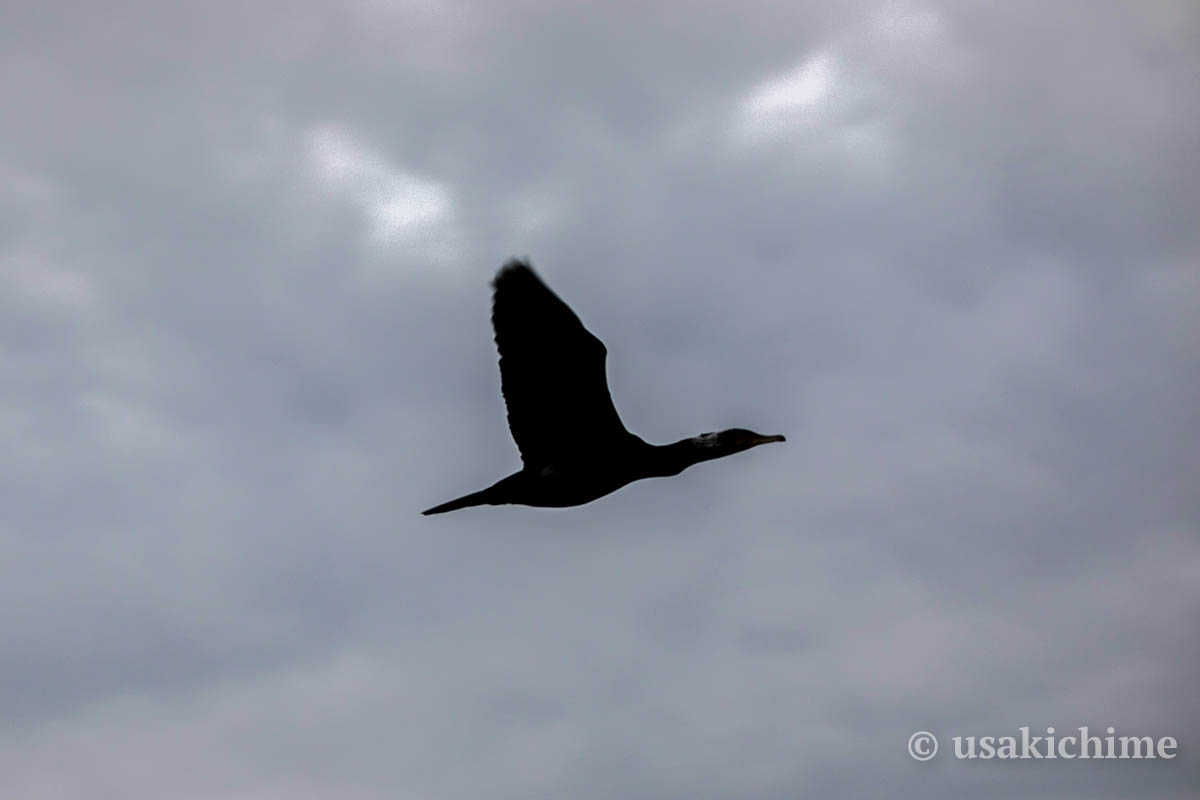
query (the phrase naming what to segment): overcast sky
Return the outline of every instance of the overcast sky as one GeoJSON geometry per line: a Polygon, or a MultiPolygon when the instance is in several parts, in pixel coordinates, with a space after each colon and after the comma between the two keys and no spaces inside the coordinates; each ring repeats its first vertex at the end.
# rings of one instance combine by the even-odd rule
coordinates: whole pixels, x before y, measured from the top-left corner
{"type": "Polygon", "coordinates": [[[0,39],[0,790],[4,798],[274,798],[790,800],[805,797],[1191,798],[1200,781],[1200,8],[1192,0],[1039,2],[440,2],[79,3],[6,2],[0,39]],[[509,256],[523,255],[608,346],[610,386],[627,427],[653,443],[740,425],[789,441],[632,486],[579,509],[484,507],[426,519],[419,510],[487,485],[520,466],[506,427],[489,321],[491,274],[509,256]],[[1013,735],[1020,725],[1177,737],[1174,762],[967,763],[950,756],[950,735],[1013,735]],[[938,734],[944,754],[921,765],[904,748],[918,728],[938,734]]]}

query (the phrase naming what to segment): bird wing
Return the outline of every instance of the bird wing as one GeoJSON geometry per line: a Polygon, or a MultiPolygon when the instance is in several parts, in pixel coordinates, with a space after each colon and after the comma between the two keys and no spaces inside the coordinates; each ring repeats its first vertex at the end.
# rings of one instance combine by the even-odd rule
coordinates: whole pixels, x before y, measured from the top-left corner
{"type": "Polygon", "coordinates": [[[544,284],[526,263],[511,260],[495,276],[492,320],[498,349],[502,391],[506,402],[509,426],[526,467],[569,463],[622,444],[630,435],[623,425],[611,399],[606,378],[606,348],[600,340],[588,331],[570,308],[544,284]]]}

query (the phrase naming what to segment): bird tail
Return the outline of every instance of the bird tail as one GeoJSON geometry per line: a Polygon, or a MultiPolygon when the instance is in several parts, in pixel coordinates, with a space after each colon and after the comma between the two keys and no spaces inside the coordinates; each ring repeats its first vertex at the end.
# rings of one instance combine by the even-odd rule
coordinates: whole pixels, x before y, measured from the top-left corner
{"type": "Polygon", "coordinates": [[[456,510],[467,507],[489,504],[491,502],[489,498],[490,488],[468,494],[433,507],[422,512],[423,515],[427,515],[438,514],[456,510]]]}

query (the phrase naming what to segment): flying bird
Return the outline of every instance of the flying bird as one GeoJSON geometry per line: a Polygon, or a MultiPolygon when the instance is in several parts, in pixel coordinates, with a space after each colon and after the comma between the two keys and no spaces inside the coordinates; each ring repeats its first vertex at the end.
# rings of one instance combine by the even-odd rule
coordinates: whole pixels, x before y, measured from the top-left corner
{"type": "Polygon", "coordinates": [[[520,451],[524,467],[487,488],[427,509],[422,514],[438,514],[471,506],[513,504],[546,507],[563,507],[585,504],[639,479],[676,475],[693,464],[733,454],[765,443],[785,441],[783,435],[763,435],[739,428],[704,434],[665,445],[651,445],[625,429],[613,404],[606,380],[606,347],[586,329],[573,311],[539,279],[528,263],[512,259],[495,276],[492,320],[510,432],[520,451]]]}

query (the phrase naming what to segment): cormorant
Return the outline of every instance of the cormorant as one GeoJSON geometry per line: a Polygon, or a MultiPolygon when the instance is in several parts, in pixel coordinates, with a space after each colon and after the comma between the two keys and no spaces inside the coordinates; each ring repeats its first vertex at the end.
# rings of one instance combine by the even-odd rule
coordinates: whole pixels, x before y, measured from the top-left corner
{"type": "Polygon", "coordinates": [[[492,319],[509,426],[522,457],[524,468],[489,487],[425,510],[425,515],[442,513],[470,506],[512,504],[547,507],[563,507],[588,503],[638,479],[675,475],[695,463],[733,454],[764,443],[785,441],[783,435],[763,435],[737,428],[698,436],[662,446],[651,445],[625,429],[613,404],[606,381],[606,348],[581,322],[574,312],[541,281],[526,261],[511,260],[499,270],[493,282],[494,292],[492,319]]]}

